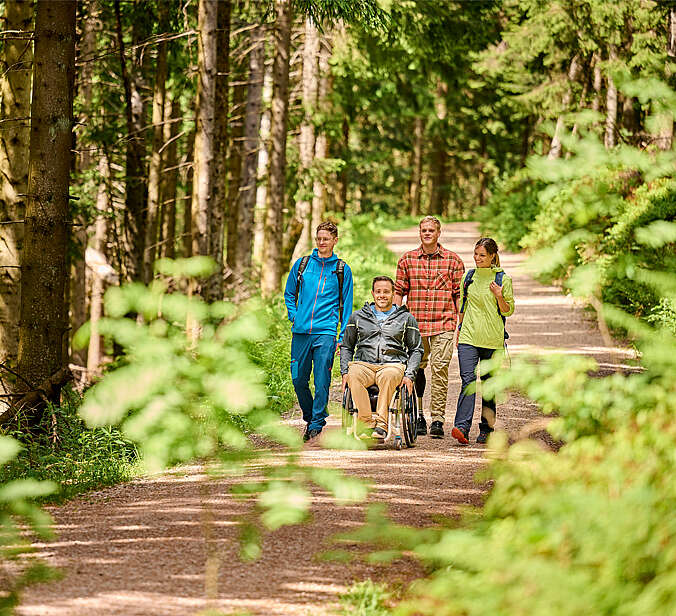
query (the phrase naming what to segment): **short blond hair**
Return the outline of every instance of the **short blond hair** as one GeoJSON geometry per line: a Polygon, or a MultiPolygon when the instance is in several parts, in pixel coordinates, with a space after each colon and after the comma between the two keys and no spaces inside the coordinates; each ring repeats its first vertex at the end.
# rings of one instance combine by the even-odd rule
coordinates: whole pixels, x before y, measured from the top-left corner
{"type": "Polygon", "coordinates": [[[430,215],[428,215],[423,218],[419,223],[419,228],[421,227],[423,223],[429,222],[433,222],[436,226],[438,230],[441,230],[441,224],[439,220],[439,219],[434,216],[430,215]]]}

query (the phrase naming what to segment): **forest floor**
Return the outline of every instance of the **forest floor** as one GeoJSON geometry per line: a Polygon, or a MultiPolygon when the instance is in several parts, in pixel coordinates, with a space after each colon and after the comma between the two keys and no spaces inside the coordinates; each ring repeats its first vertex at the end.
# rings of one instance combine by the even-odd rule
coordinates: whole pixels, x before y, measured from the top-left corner
{"type": "MultiPolygon", "coordinates": [[[[363,553],[363,548],[331,541],[335,535],[358,526],[364,520],[365,505],[338,506],[318,490],[312,505],[312,522],[266,534],[261,558],[253,563],[239,562],[237,535],[238,519],[250,506],[227,495],[232,480],[206,480],[202,468],[196,465],[80,496],[66,504],[47,508],[55,520],[57,540],[37,545],[38,553],[64,573],[61,580],[28,589],[17,614],[38,616],[157,615],[188,615],[210,608],[227,614],[244,613],[267,615],[335,615],[339,596],[352,582],[367,579],[402,585],[421,574],[417,564],[403,559],[387,564],[373,564],[361,559],[348,563],[321,560],[322,551],[341,548],[363,553]],[[205,566],[208,554],[217,554],[219,567],[209,600],[205,590],[205,566]],[[204,538],[210,517],[212,533],[209,544],[204,538]]],[[[432,524],[437,516],[455,516],[464,505],[480,505],[488,487],[473,479],[486,463],[481,445],[459,446],[449,436],[460,386],[457,358],[453,356],[444,439],[420,438],[416,447],[398,452],[390,448],[367,451],[335,451],[310,442],[301,455],[304,464],[341,469],[372,482],[371,502],[385,503],[393,521],[418,526],[432,524]]],[[[523,254],[501,254],[502,265],[513,277],[517,311],[508,321],[511,355],[534,351],[589,355],[599,362],[601,374],[630,368],[633,353],[626,348],[605,346],[593,320],[556,287],[541,285],[525,273],[523,254]]],[[[543,438],[542,417],[533,403],[514,394],[498,408],[497,427],[516,439],[530,432],[543,438]]],[[[472,251],[479,232],[475,222],[445,224],[440,242],[460,255],[467,267],[473,267],[472,251]]],[[[420,244],[416,228],[389,234],[389,247],[398,255],[420,244]]],[[[340,423],[339,390],[334,390],[330,428],[336,430],[340,423]]],[[[296,409],[287,420],[302,430],[303,424],[296,409]]],[[[478,428],[478,408],[471,436],[472,444],[478,428]]]]}

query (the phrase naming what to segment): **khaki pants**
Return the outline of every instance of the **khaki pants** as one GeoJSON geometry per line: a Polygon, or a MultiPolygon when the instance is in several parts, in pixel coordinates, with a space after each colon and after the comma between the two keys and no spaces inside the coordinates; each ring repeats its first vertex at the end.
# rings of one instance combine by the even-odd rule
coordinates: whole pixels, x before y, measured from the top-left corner
{"type": "Polygon", "coordinates": [[[400,363],[380,364],[373,364],[359,361],[349,362],[347,382],[351,392],[353,401],[358,411],[358,420],[370,429],[377,426],[387,430],[388,422],[388,408],[396,387],[401,383],[405,370],[405,365],[400,363]],[[369,396],[366,388],[374,384],[378,385],[379,389],[376,411],[377,418],[375,422],[372,414],[369,396]]]}
{"type": "Polygon", "coordinates": [[[422,337],[424,352],[419,369],[423,370],[429,362],[431,373],[431,399],[430,412],[432,421],[440,421],[444,423],[448,392],[448,370],[453,351],[454,331],[449,331],[434,335],[422,337]]]}

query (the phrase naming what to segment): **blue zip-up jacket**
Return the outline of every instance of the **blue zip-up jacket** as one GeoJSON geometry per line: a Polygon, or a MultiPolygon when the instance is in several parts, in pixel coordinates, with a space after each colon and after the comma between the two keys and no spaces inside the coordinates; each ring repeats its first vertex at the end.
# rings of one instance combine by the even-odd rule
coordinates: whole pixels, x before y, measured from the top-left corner
{"type": "MultiPolygon", "coordinates": [[[[287,278],[284,295],[288,313],[288,317],[292,324],[292,332],[303,334],[336,334],[339,320],[338,316],[339,308],[338,283],[336,272],[338,257],[334,254],[327,258],[321,258],[315,248],[301,277],[300,289],[298,295],[298,305],[295,304],[295,297],[300,259],[296,260],[287,278]]],[[[340,331],[337,342],[342,342],[344,332],[353,310],[353,279],[350,267],[345,263],[343,278],[343,314],[340,320],[340,331]]]]}

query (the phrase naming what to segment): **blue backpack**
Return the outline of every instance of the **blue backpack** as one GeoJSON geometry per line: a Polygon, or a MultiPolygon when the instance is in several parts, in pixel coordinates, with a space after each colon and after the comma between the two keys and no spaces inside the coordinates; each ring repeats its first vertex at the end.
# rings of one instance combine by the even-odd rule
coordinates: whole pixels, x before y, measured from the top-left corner
{"type": "MultiPolygon", "coordinates": [[[[463,286],[463,297],[460,312],[464,314],[467,298],[467,293],[469,285],[473,282],[473,276],[476,269],[469,269],[466,274],[463,286]]],[[[502,314],[500,310],[499,303],[497,306],[497,311],[503,322],[504,339],[506,340],[510,337],[505,328],[506,323],[506,319],[502,314]]],[[[504,271],[498,271],[495,275],[495,283],[502,287],[504,271]]]]}

